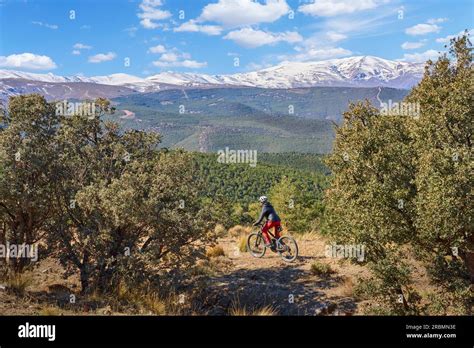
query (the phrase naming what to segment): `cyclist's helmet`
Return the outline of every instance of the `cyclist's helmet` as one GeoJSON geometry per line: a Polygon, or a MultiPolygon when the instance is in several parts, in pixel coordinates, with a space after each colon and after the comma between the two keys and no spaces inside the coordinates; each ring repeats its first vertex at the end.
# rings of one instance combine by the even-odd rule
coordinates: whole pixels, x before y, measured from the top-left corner
{"type": "Polygon", "coordinates": [[[269,199],[265,196],[261,196],[259,199],[260,203],[262,203],[262,204],[267,202],[268,200],[269,199]]]}

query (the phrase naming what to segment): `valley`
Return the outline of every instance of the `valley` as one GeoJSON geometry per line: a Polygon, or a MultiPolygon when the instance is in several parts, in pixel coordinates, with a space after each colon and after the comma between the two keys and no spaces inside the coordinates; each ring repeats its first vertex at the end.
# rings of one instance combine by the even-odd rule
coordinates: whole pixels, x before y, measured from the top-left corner
{"type": "Polygon", "coordinates": [[[379,100],[400,101],[409,91],[390,88],[316,87],[314,88],[279,89],[245,88],[213,88],[181,90],[167,90],[159,92],[134,94],[114,98],[113,101],[118,110],[116,115],[111,117],[117,119],[125,128],[153,130],[163,135],[163,146],[173,148],[181,147],[192,151],[215,152],[227,146],[234,149],[254,149],[260,152],[274,152],[329,153],[332,147],[334,122],[339,123],[350,102],[368,99],[376,106],[379,100]]]}

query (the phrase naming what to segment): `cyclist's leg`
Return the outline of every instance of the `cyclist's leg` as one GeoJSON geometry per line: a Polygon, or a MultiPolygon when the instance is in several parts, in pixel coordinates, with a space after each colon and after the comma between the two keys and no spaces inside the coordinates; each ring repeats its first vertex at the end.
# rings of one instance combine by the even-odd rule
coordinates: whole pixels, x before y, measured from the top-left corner
{"type": "Polygon", "coordinates": [[[266,244],[270,244],[271,242],[270,235],[269,237],[268,230],[272,227],[272,223],[271,221],[267,221],[265,225],[264,225],[262,229],[262,233],[264,240],[266,244]]]}
{"type": "Polygon", "coordinates": [[[275,233],[275,237],[276,239],[280,238],[281,222],[279,221],[275,221],[277,222],[273,222],[274,229],[275,233]]]}

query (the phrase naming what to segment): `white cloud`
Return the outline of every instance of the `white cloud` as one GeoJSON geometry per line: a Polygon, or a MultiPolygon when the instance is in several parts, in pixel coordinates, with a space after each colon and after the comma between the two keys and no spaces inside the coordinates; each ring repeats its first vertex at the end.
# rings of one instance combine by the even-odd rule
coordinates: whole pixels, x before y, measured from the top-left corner
{"type": "Polygon", "coordinates": [[[292,43],[301,42],[303,39],[299,33],[295,32],[283,32],[277,33],[267,32],[259,30],[255,30],[251,28],[245,28],[238,30],[229,32],[224,38],[235,42],[241,46],[249,48],[253,48],[265,45],[274,44],[281,42],[285,42],[292,43]]]}
{"type": "Polygon", "coordinates": [[[167,53],[162,54],[159,60],[162,62],[173,63],[171,62],[176,62],[179,60],[179,56],[175,53],[171,52],[167,53]]]}
{"type": "MultiPolygon", "coordinates": [[[[449,43],[451,39],[464,35],[465,33],[466,32],[462,31],[457,34],[451,35],[445,36],[447,37],[437,38],[436,41],[438,43],[445,43],[445,44],[449,43]]],[[[472,29],[467,32],[471,35],[473,35],[474,33],[474,29],[472,29]]]]}
{"type": "Polygon", "coordinates": [[[46,70],[55,69],[57,66],[53,60],[49,57],[44,55],[38,55],[31,53],[24,53],[20,54],[14,54],[7,56],[0,56],[0,67],[9,68],[15,68],[37,70],[46,70]]]}
{"type": "Polygon", "coordinates": [[[421,35],[425,35],[431,33],[438,33],[441,29],[442,28],[435,24],[431,24],[421,23],[423,24],[418,24],[414,26],[407,28],[405,31],[406,34],[414,36],[421,35]]]}
{"type": "Polygon", "coordinates": [[[154,61],[153,64],[154,66],[163,68],[168,67],[181,67],[194,69],[206,67],[208,63],[204,62],[198,62],[194,60],[186,60],[174,62],[165,62],[158,60],[160,61],[154,61]]]}
{"type": "Polygon", "coordinates": [[[51,29],[55,30],[58,29],[58,25],[45,23],[38,21],[33,21],[32,24],[41,26],[51,29]]]}
{"type": "Polygon", "coordinates": [[[158,46],[154,46],[149,48],[149,52],[153,53],[157,53],[159,54],[161,53],[165,53],[166,51],[166,50],[165,46],[161,45],[156,45],[158,46]]]}
{"type": "Polygon", "coordinates": [[[432,24],[442,23],[447,21],[449,19],[447,18],[432,18],[434,19],[429,19],[427,22],[427,23],[432,24]]]}
{"type": "Polygon", "coordinates": [[[207,62],[200,62],[193,60],[189,53],[181,52],[176,48],[165,48],[164,46],[158,45],[157,51],[161,51],[163,52],[157,61],[153,61],[152,65],[162,68],[175,67],[181,67],[194,69],[201,68],[207,66],[207,62]]]}
{"type": "Polygon", "coordinates": [[[348,14],[357,12],[376,8],[381,2],[377,0],[315,0],[311,3],[302,5],[298,7],[298,11],[308,15],[324,17],[328,17],[335,16],[343,14],[348,14]]]}
{"type": "Polygon", "coordinates": [[[116,58],[116,54],[112,52],[109,52],[105,54],[98,54],[91,56],[88,58],[88,62],[93,63],[99,63],[107,61],[110,61],[116,58]]]}
{"type": "Polygon", "coordinates": [[[441,38],[437,38],[435,41],[438,43],[449,43],[451,39],[455,38],[456,37],[458,36],[456,35],[448,35],[448,36],[441,38]]]}
{"type": "Polygon", "coordinates": [[[142,12],[138,13],[138,17],[141,19],[140,23],[144,28],[149,29],[155,29],[161,26],[154,21],[159,21],[171,17],[171,13],[169,11],[161,10],[159,6],[162,6],[162,0],[143,0],[139,6],[142,12]]]}
{"type": "Polygon", "coordinates": [[[347,35],[336,31],[324,30],[306,38],[301,42],[294,46],[295,54],[286,54],[279,57],[280,60],[297,61],[309,61],[313,60],[315,61],[334,58],[337,58],[351,55],[352,53],[350,50],[340,47],[335,46],[335,43],[346,39],[347,35]]]}
{"type": "Polygon", "coordinates": [[[386,28],[391,26],[397,20],[392,7],[379,7],[376,11],[372,11],[361,13],[349,14],[340,16],[328,17],[317,21],[313,26],[319,30],[314,36],[319,38],[319,45],[327,46],[331,47],[330,42],[337,42],[330,40],[330,32],[347,35],[349,37],[355,36],[359,38],[372,37],[375,35],[381,35],[387,30],[386,28]]]}
{"type": "Polygon", "coordinates": [[[92,46],[86,45],[81,43],[77,43],[72,47],[75,49],[79,50],[83,49],[87,49],[88,50],[92,48],[92,46]]]}
{"type": "Polygon", "coordinates": [[[282,61],[317,61],[348,56],[353,53],[349,50],[345,49],[341,47],[323,47],[319,48],[313,47],[303,49],[298,47],[296,48],[299,53],[292,55],[283,55],[278,57],[282,61]]]}
{"type": "Polygon", "coordinates": [[[398,60],[419,63],[425,62],[430,59],[435,60],[439,57],[440,53],[438,51],[434,50],[431,49],[421,53],[405,54],[404,54],[403,58],[398,60]]]}
{"type": "Polygon", "coordinates": [[[153,22],[152,21],[151,19],[147,18],[140,20],[140,23],[144,28],[149,29],[155,29],[160,27],[161,25],[161,24],[153,22]]]}
{"type": "Polygon", "coordinates": [[[404,42],[401,46],[402,49],[406,50],[417,49],[425,45],[425,40],[421,41],[415,42],[404,42]]]}
{"type": "Polygon", "coordinates": [[[200,32],[209,35],[220,35],[223,29],[219,26],[213,25],[205,25],[197,24],[196,20],[191,20],[182,24],[178,27],[173,29],[176,32],[200,32]]]}
{"type": "Polygon", "coordinates": [[[267,68],[274,66],[273,65],[269,63],[257,63],[251,62],[246,66],[246,70],[249,71],[254,71],[261,70],[267,68]]]}
{"type": "Polygon", "coordinates": [[[327,32],[326,35],[329,40],[333,42],[335,42],[343,40],[347,38],[347,35],[336,32],[330,31],[331,32],[327,32]]]}
{"type": "Polygon", "coordinates": [[[198,19],[199,22],[206,21],[216,22],[228,27],[235,27],[252,25],[262,23],[270,23],[275,21],[290,11],[290,8],[286,2],[286,0],[266,0],[265,3],[261,3],[250,0],[219,0],[218,2],[206,5],[203,9],[201,14],[198,19]]]}
{"type": "Polygon", "coordinates": [[[92,46],[86,45],[81,43],[77,43],[73,45],[73,49],[72,54],[75,55],[79,55],[81,54],[81,50],[88,50],[92,49],[92,46]]]}

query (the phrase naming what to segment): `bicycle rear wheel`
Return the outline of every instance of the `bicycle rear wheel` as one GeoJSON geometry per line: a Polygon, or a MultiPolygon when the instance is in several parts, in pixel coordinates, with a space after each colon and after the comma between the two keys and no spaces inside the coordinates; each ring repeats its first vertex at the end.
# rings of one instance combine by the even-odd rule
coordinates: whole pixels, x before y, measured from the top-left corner
{"type": "Polygon", "coordinates": [[[261,234],[256,232],[250,234],[247,240],[247,248],[251,255],[257,258],[259,258],[263,257],[266,251],[264,240],[261,234]]]}
{"type": "Polygon", "coordinates": [[[284,262],[293,262],[298,256],[298,246],[294,238],[289,236],[283,236],[278,239],[276,244],[277,246],[277,251],[284,262]]]}

